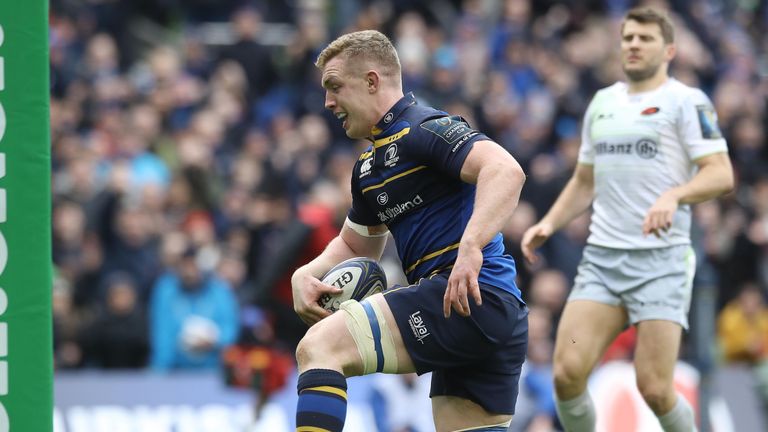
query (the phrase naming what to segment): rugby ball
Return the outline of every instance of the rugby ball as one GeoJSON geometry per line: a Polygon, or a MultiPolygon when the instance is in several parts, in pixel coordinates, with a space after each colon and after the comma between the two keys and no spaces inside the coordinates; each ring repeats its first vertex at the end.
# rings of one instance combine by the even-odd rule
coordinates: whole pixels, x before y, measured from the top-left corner
{"type": "Polygon", "coordinates": [[[318,300],[319,305],[328,311],[335,312],[343,302],[352,299],[359,301],[375,293],[383,291],[386,287],[386,275],[376,260],[362,257],[357,257],[343,261],[332,268],[322,279],[323,283],[334,286],[343,290],[343,292],[335,295],[325,294],[318,300]]]}

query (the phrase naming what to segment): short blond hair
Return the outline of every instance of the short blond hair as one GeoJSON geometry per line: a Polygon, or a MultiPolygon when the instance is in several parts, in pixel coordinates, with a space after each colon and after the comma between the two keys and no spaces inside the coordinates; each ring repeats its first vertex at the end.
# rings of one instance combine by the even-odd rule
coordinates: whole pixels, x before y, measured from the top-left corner
{"type": "Polygon", "coordinates": [[[345,60],[355,58],[367,63],[372,63],[381,67],[381,73],[386,76],[400,79],[401,67],[398,55],[391,41],[381,32],[374,30],[363,30],[342,35],[328,45],[318,56],[315,65],[322,70],[328,61],[337,56],[343,56],[345,60]]]}

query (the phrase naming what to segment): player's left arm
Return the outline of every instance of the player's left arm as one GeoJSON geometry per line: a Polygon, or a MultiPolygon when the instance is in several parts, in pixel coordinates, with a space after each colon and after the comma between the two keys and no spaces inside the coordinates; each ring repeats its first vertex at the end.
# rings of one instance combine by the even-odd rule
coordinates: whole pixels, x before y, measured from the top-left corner
{"type": "Polygon", "coordinates": [[[708,200],[728,192],[734,188],[733,170],[727,152],[727,145],[719,128],[716,110],[707,95],[698,88],[686,93],[679,106],[679,113],[676,124],[679,138],[687,154],[698,166],[698,171],[688,182],[665,191],[656,201],[646,214],[642,227],[644,235],[653,234],[659,237],[662,231],[667,231],[671,226],[674,215],[679,205],[696,203],[708,200]]]}
{"type": "Polygon", "coordinates": [[[467,295],[471,295],[477,305],[482,303],[478,281],[478,276],[483,260],[482,250],[501,229],[517,205],[525,178],[525,174],[519,164],[508,152],[495,142],[488,140],[481,140],[474,143],[462,165],[460,176],[463,181],[477,185],[473,212],[460,241],[457,257],[449,278],[444,300],[444,315],[449,318],[452,307],[462,316],[468,316],[470,311],[467,295]]]}
{"type": "Polygon", "coordinates": [[[722,152],[701,157],[695,161],[698,167],[698,171],[690,181],[682,185],[670,189],[661,195],[647,213],[643,223],[643,235],[653,234],[659,236],[661,231],[667,231],[671,226],[674,214],[680,204],[693,204],[709,200],[731,191],[734,186],[734,177],[731,162],[727,153],[722,152]]]}

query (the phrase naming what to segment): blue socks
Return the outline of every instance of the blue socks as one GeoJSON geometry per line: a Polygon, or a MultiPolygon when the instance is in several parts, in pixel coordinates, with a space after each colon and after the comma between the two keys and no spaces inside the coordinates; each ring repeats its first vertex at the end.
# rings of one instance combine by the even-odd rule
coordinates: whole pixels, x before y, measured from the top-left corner
{"type": "Polygon", "coordinates": [[[296,415],[296,432],[341,432],[344,426],[347,406],[347,386],[345,377],[339,372],[326,369],[312,369],[300,374],[298,381],[298,392],[299,396],[296,415]]]}

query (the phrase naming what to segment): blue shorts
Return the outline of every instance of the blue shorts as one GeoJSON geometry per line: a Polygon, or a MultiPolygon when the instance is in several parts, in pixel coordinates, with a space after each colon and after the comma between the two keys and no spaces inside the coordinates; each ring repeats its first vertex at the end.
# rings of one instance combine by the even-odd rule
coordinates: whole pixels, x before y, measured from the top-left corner
{"type": "Polygon", "coordinates": [[[433,372],[430,397],[445,395],[461,397],[477,403],[490,413],[499,414],[514,414],[521,368],[526,356],[528,333],[528,309],[523,302],[510,293],[498,288],[481,284],[482,306],[475,306],[473,298],[469,298],[471,313],[469,317],[461,317],[454,309],[449,319],[443,316],[443,299],[447,284],[447,276],[443,274],[420,280],[416,285],[392,288],[384,292],[384,296],[394,316],[406,348],[410,355],[418,374],[433,372]]]}

